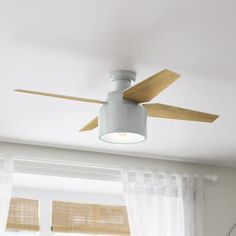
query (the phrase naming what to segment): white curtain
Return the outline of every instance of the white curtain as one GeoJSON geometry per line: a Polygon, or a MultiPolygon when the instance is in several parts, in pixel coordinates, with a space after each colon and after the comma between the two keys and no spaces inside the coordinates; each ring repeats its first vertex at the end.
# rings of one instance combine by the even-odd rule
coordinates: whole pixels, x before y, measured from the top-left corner
{"type": "Polygon", "coordinates": [[[12,160],[8,158],[0,161],[0,235],[3,236],[4,236],[7,222],[9,207],[10,203],[12,186],[13,180],[13,160],[12,160]]]}
{"type": "Polygon", "coordinates": [[[201,177],[188,176],[188,177],[178,174],[161,173],[152,171],[145,172],[141,170],[132,171],[128,170],[123,170],[122,172],[124,191],[130,227],[131,236],[203,236],[203,181],[201,177]]]}

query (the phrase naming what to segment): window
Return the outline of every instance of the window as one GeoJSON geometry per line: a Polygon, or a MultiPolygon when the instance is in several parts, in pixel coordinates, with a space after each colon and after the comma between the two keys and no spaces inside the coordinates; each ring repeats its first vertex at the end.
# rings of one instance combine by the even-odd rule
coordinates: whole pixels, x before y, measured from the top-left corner
{"type": "MultiPolygon", "coordinates": [[[[127,213],[125,206],[111,205],[85,204],[68,202],[58,201],[52,201],[52,208],[49,207],[49,218],[51,213],[52,220],[51,231],[48,226],[48,235],[61,236],[100,236],[129,235],[129,229],[127,213]]],[[[8,218],[6,236],[39,236],[39,202],[35,200],[20,198],[12,198],[11,200],[8,218]]]]}
{"type": "Polygon", "coordinates": [[[63,236],[69,233],[75,233],[69,235],[83,235],[83,233],[94,235],[129,235],[129,231],[128,220],[126,209],[124,206],[102,205],[88,204],[84,204],[65,202],[57,201],[53,201],[52,208],[52,230],[55,234],[53,235],[63,236]],[[68,233],[66,234],[58,234],[59,233],[68,233]]]}
{"type": "Polygon", "coordinates": [[[82,234],[76,233],[78,234],[73,233],[67,234],[69,233],[54,233],[53,236],[115,236],[113,235],[105,235],[91,234],[82,234]]]}
{"type": "Polygon", "coordinates": [[[15,232],[17,231],[13,232],[9,232],[9,231],[5,233],[5,236],[38,236],[39,235],[38,232],[15,232]]]}

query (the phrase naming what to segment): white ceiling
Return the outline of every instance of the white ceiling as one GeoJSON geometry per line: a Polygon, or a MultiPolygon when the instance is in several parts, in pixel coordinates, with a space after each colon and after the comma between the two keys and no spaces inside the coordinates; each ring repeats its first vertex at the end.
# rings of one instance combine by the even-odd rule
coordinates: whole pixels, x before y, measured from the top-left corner
{"type": "Polygon", "coordinates": [[[0,81],[0,139],[5,140],[63,146],[81,149],[123,153],[160,158],[177,159],[225,165],[236,165],[236,112],[234,107],[236,82],[235,76],[236,60],[236,26],[235,1],[215,0],[183,0],[177,1],[165,0],[147,0],[143,1],[133,0],[98,0],[44,0],[38,1],[22,0],[0,1],[0,81]],[[82,126],[97,114],[99,106],[95,104],[89,104],[30,95],[13,93],[14,88],[22,88],[99,99],[104,99],[112,84],[109,78],[109,71],[116,69],[130,69],[137,72],[137,81],[140,81],[164,68],[168,68],[182,74],[182,78],[176,82],[158,96],[155,101],[219,114],[220,118],[213,124],[157,119],[148,119],[148,140],[142,144],[128,145],[114,145],[103,143],[97,139],[98,131],[83,133],[77,132],[82,126]]]}

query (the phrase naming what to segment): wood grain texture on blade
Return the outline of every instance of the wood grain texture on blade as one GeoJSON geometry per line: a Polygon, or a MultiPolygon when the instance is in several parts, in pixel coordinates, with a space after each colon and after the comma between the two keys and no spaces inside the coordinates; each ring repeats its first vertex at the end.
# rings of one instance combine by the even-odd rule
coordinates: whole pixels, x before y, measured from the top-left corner
{"type": "Polygon", "coordinates": [[[92,103],[104,104],[107,102],[98,100],[93,99],[77,97],[64,95],[49,93],[42,92],[38,91],[27,90],[21,89],[17,89],[14,91],[19,92],[31,94],[45,96],[51,97],[64,99],[78,101],[92,103]]]}
{"type": "Polygon", "coordinates": [[[219,116],[217,115],[206,113],[201,112],[187,109],[163,104],[156,103],[154,104],[143,104],[147,111],[148,116],[155,117],[172,119],[185,120],[193,121],[206,122],[214,122],[219,116]]]}
{"type": "Polygon", "coordinates": [[[171,84],[177,79],[181,76],[180,75],[176,73],[166,69],[158,73],[130,88],[124,91],[123,98],[129,100],[133,101],[137,103],[141,103],[150,101],[152,99],[171,84]]]}
{"type": "Polygon", "coordinates": [[[98,117],[95,118],[88,123],[82,128],[81,127],[80,131],[89,131],[95,129],[98,125],[98,117]]]}

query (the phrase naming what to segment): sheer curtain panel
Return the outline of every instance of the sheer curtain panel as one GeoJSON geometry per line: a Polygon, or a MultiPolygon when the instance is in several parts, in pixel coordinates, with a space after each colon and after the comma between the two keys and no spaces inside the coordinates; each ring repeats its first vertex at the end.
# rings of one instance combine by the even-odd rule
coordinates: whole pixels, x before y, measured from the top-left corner
{"type": "Polygon", "coordinates": [[[124,190],[129,222],[130,226],[131,236],[203,236],[202,229],[202,224],[203,186],[203,182],[200,177],[188,176],[184,176],[180,174],[162,173],[151,171],[145,172],[141,170],[132,171],[123,169],[122,174],[124,190]]]}
{"type": "Polygon", "coordinates": [[[8,217],[9,205],[10,207],[11,194],[13,178],[13,160],[9,159],[3,159],[5,160],[0,160],[0,235],[3,236],[4,236],[7,222],[8,217]]]}

